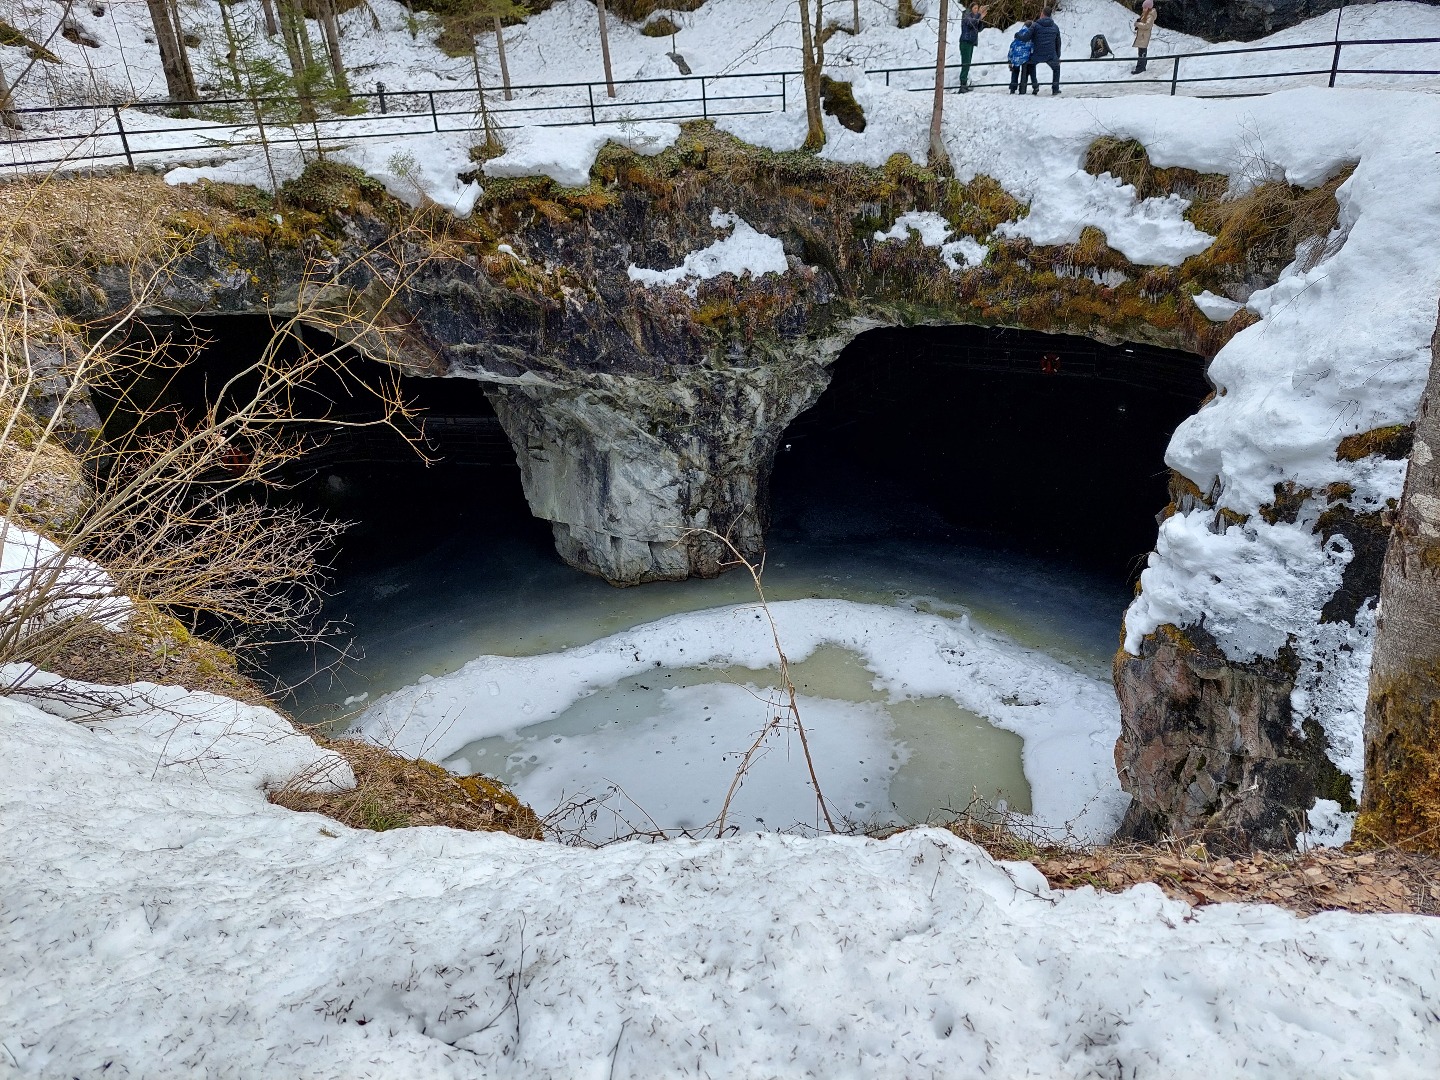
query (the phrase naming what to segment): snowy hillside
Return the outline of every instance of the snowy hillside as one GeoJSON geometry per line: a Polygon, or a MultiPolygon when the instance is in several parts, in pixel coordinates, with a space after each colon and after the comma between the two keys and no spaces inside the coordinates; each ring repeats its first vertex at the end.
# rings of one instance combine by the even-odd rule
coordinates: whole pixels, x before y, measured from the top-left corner
{"type": "Polygon", "coordinates": [[[885,841],[748,836],[726,841],[624,844],[597,853],[441,828],[368,833],[266,804],[260,788],[296,774],[343,785],[342,770],[267,711],[141,686],[146,698],[99,727],[84,727],[12,698],[0,701],[9,777],[0,790],[0,911],[0,1074],[26,1076],[582,1077],[783,1076],[950,1078],[964,1076],[1304,1077],[1433,1077],[1440,1065],[1431,1012],[1440,987],[1440,929],[1426,917],[1325,914],[1303,920],[1273,907],[1222,905],[1192,910],[1147,884],[1120,895],[1051,891],[1030,864],[1002,864],[942,831],[916,831],[885,841]]]}

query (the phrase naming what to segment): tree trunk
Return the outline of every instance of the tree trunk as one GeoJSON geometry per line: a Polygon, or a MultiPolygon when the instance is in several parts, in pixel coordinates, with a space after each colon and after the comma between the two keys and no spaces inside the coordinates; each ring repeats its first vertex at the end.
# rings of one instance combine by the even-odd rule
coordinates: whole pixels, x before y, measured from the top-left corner
{"type": "Polygon", "coordinates": [[[852,34],[857,36],[860,32],[860,7],[859,0],[853,0],[852,34]]]}
{"type": "Polygon", "coordinates": [[[262,0],[262,7],[265,23],[267,37],[275,37],[279,32],[273,0],[262,0]]]}
{"type": "Polygon", "coordinates": [[[820,77],[821,70],[815,43],[815,37],[810,20],[809,0],[799,0],[802,41],[802,76],[804,87],[807,121],[807,135],[802,148],[808,151],[817,151],[825,145],[825,135],[821,110],[820,77]]]}
{"type": "Polygon", "coordinates": [[[182,45],[171,17],[170,8],[167,0],[146,0],[162,63],[169,99],[177,101],[193,101],[197,94],[189,69],[188,60],[181,51],[182,45]]]}
{"type": "Polygon", "coordinates": [[[308,35],[303,16],[299,9],[299,0],[280,0],[280,21],[287,58],[292,71],[292,77],[299,102],[299,119],[312,120],[315,114],[311,92],[311,63],[309,55],[308,35]]]}
{"type": "Polygon", "coordinates": [[[1365,785],[1356,835],[1363,842],[1440,852],[1440,326],[1437,322],[1428,381],[1419,409],[1406,479],[1383,566],[1380,603],[1365,722],[1365,785]]]}
{"type": "Polygon", "coordinates": [[[942,130],[944,95],[944,78],[948,25],[948,12],[949,0],[940,0],[938,19],[938,36],[934,96],[930,129],[930,142],[928,154],[928,164],[931,169],[948,170],[950,162],[944,144],[942,130]]]}
{"type": "Polygon", "coordinates": [[[598,13],[599,31],[607,90],[607,96],[611,98],[616,97],[608,40],[607,17],[605,0],[596,0],[598,13]]]}
{"type": "Polygon", "coordinates": [[[192,101],[198,98],[197,84],[189,57],[188,48],[185,39],[185,33],[179,7],[178,0],[169,0],[169,11],[173,24],[180,62],[182,66],[185,81],[192,101]]]}
{"type": "Polygon", "coordinates": [[[234,0],[221,0],[219,7],[223,28],[227,41],[226,64],[230,72],[236,95],[241,96],[246,92],[241,78],[239,44],[229,4],[234,0]]]}
{"type": "Polygon", "coordinates": [[[23,130],[23,126],[20,121],[18,115],[11,107],[11,92],[9,83],[1,66],[0,69],[0,126],[14,130],[23,130]]]}
{"type": "Polygon", "coordinates": [[[499,17],[494,17],[494,29],[496,38],[498,58],[502,77],[503,92],[505,100],[509,101],[513,99],[507,62],[501,21],[499,17]]]}
{"type": "Polygon", "coordinates": [[[332,0],[322,0],[319,6],[322,32],[327,50],[335,90],[339,95],[349,96],[348,79],[340,47],[340,36],[336,14],[332,0]]]}

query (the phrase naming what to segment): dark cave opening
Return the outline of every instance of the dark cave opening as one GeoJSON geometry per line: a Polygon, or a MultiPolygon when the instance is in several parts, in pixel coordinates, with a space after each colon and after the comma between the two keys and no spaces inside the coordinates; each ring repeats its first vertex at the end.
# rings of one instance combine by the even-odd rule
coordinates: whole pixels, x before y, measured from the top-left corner
{"type": "MultiPolygon", "coordinates": [[[[302,348],[319,352],[335,350],[336,362],[294,392],[293,411],[304,421],[290,427],[312,444],[305,456],[281,470],[279,489],[251,491],[257,497],[288,500],[350,524],[333,556],[336,574],[404,562],[467,529],[513,533],[554,555],[549,525],[533,518],[524,500],[513,450],[480,384],[474,380],[404,375],[341,344],[324,331],[303,326],[300,341],[280,340],[276,346],[280,363],[294,362],[302,348]],[[414,421],[393,427],[375,423],[385,412],[370,387],[377,387],[394,380],[403,399],[415,412],[414,421]]],[[[263,315],[224,315],[150,321],[141,328],[141,348],[159,347],[164,360],[146,376],[140,397],[193,422],[227,382],[250,367],[275,338],[275,325],[263,315]]],[[[134,423],[133,413],[121,408],[109,417],[107,429],[134,423]]],[[[241,390],[255,382],[242,379],[241,390]]]]}
{"type": "Polygon", "coordinates": [[[1157,514],[1168,502],[1164,449],[1178,424],[1194,412],[1210,388],[1200,356],[1139,344],[1109,346],[1084,338],[974,325],[871,329],[853,340],[835,361],[832,382],[814,406],[795,420],[782,440],[771,482],[772,536],[781,541],[801,534],[818,499],[846,508],[855,520],[877,520],[895,534],[991,545],[1080,566],[1107,575],[1134,577],[1155,540],[1157,514]]]}

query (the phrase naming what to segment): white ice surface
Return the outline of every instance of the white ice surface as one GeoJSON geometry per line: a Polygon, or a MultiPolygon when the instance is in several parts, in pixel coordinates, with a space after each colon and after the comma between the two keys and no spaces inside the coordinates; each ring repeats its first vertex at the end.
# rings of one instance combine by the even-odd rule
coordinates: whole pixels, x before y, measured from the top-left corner
{"type": "Polygon", "coordinates": [[[1146,884],[1117,895],[1051,892],[1029,864],[1000,864],[943,831],[915,831],[884,841],[755,835],[720,841],[623,844],[596,852],[437,828],[368,833],[266,804],[260,786],[307,770],[316,754],[296,748],[248,770],[242,762],[268,740],[221,735],[230,772],[178,758],[163,766],[165,714],[81,727],[12,698],[0,700],[8,781],[0,789],[0,1057],[5,1075],[539,1078],[709,1076],[1102,1077],[1123,1069],[1140,1080],[1187,1076],[1432,1078],[1440,1068],[1432,1009],[1440,990],[1440,922],[1422,917],[1325,914],[1303,920],[1273,907],[1218,905],[1193,910],[1146,884]]]}
{"type": "Polygon", "coordinates": [[[738,277],[748,274],[759,277],[767,273],[785,274],[789,269],[782,243],[778,238],[759,232],[735,214],[722,212],[717,208],[712,210],[709,224],[717,230],[729,229],[731,234],[702,249],[688,253],[680,266],[665,270],[644,268],[631,264],[628,269],[629,279],[649,287],[673,286],[689,279],[705,280],[726,272],[738,277]]]}
{"type": "MultiPolygon", "coordinates": [[[[801,600],[770,604],[788,658],[798,663],[827,643],[858,653],[890,700],[944,696],[1024,739],[1023,768],[1031,789],[1034,824],[1062,831],[1068,823],[1078,838],[1103,839],[1113,830],[1126,803],[1113,770],[1113,744],[1119,733],[1118,710],[1109,682],[1084,675],[1039,652],[973,627],[966,618],[948,619],[903,608],[859,604],[840,600],[801,600]]],[[[357,734],[405,753],[442,763],[474,740],[508,733],[555,717],[586,694],[655,667],[735,666],[762,669],[776,665],[770,630],[756,605],[740,605],[672,616],[563,652],[527,657],[482,656],[453,673],[419,683],[379,700],[359,718],[357,734]]],[[[804,783],[797,765],[790,775],[799,789],[804,783]]],[[[744,751],[747,740],[730,749],[744,751]]]]}

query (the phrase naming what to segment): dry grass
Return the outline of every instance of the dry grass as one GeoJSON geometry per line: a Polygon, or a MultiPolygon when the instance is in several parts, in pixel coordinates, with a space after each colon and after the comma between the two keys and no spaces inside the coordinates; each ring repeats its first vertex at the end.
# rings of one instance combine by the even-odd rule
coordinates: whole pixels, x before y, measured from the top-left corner
{"type": "Polygon", "coordinates": [[[417,826],[444,826],[471,831],[504,832],[523,839],[544,839],[539,818],[501,783],[482,776],[457,777],[434,763],[404,758],[380,746],[349,740],[329,740],[312,734],[317,743],[344,756],[356,775],[357,786],[349,792],[321,794],[282,788],[269,795],[272,802],[295,811],[321,813],[351,827],[378,831],[417,826]]]}
{"type": "Polygon", "coordinates": [[[86,262],[125,261],[153,250],[155,243],[168,232],[166,222],[175,212],[208,206],[202,185],[167,185],[159,173],[118,171],[107,175],[26,178],[0,183],[0,221],[10,222],[10,227],[37,248],[51,248],[82,243],[86,262]]]}
{"type": "Polygon", "coordinates": [[[1393,850],[1320,849],[1298,854],[1255,853],[1249,856],[1214,858],[1201,845],[1111,846],[1082,850],[1034,843],[1000,825],[964,818],[944,826],[955,835],[980,846],[996,859],[1031,862],[1055,889],[1089,887],[1115,893],[1145,882],[1156,884],[1169,896],[1195,906],[1233,902],[1273,904],[1304,915],[1333,910],[1367,913],[1403,913],[1440,915],[1440,859],[1393,850]]]}
{"type": "Polygon", "coordinates": [[[204,691],[275,709],[275,705],[260,687],[238,669],[234,656],[225,650],[189,634],[178,622],[158,613],[141,614],[123,631],[111,631],[93,623],[77,627],[67,638],[64,648],[45,661],[46,670],[64,677],[105,685],[123,685],[138,682],[180,686],[193,691],[204,691]]]}

